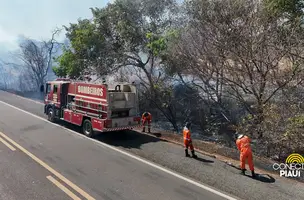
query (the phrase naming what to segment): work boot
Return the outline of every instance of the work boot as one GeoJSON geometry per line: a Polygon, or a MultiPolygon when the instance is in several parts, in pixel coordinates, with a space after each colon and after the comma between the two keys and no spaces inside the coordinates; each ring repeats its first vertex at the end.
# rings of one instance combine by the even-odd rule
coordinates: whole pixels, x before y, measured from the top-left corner
{"type": "Polygon", "coordinates": [[[144,126],[142,132],[145,132],[145,128],[144,126]]]}
{"type": "Polygon", "coordinates": [[[245,175],[245,169],[242,169],[241,172],[242,175],[245,175]]]}
{"type": "Polygon", "coordinates": [[[252,177],[255,178],[256,176],[255,172],[253,171],[255,170],[250,171],[252,172],[252,177]]]}
{"type": "Polygon", "coordinates": [[[185,149],[185,155],[186,157],[190,157],[189,152],[188,154],[188,149],[185,149]]]}
{"type": "Polygon", "coordinates": [[[191,151],[192,155],[193,158],[197,158],[197,154],[196,156],[194,150],[193,150],[191,151]]]}
{"type": "Polygon", "coordinates": [[[151,132],[150,130],[152,129],[148,128],[148,133],[152,133],[151,132]]]}

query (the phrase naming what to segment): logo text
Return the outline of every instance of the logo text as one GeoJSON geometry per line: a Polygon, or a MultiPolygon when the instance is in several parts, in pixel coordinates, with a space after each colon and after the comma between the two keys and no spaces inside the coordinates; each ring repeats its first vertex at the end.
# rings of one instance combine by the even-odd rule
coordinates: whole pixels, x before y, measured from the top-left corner
{"type": "Polygon", "coordinates": [[[86,86],[78,86],[78,93],[82,94],[86,94],[98,96],[103,96],[103,88],[99,88],[86,86]]]}
{"type": "Polygon", "coordinates": [[[304,170],[304,157],[299,154],[294,153],[290,155],[289,155],[285,161],[285,163],[275,163],[273,164],[273,168],[274,170],[278,170],[280,173],[280,177],[284,176],[285,177],[300,177],[301,175],[301,171],[304,170]]]}

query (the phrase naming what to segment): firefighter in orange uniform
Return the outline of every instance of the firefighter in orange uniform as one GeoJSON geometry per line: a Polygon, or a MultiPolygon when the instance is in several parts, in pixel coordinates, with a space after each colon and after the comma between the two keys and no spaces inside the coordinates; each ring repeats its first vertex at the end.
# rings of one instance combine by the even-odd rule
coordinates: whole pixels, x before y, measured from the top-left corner
{"type": "Polygon", "coordinates": [[[248,164],[250,169],[252,173],[252,177],[255,177],[254,168],[252,151],[250,145],[250,141],[251,141],[249,137],[242,134],[237,134],[236,146],[240,152],[240,165],[242,172],[241,172],[244,176],[245,174],[245,164],[246,160],[248,160],[248,164]]]}
{"type": "Polygon", "coordinates": [[[190,156],[188,152],[188,148],[190,148],[192,155],[193,158],[197,158],[197,155],[195,155],[194,148],[192,142],[190,129],[191,123],[189,122],[187,122],[183,130],[183,135],[185,150],[185,156],[188,157],[190,156]]]}
{"type": "Polygon", "coordinates": [[[151,125],[152,117],[151,113],[147,112],[144,112],[142,116],[142,124],[143,128],[142,132],[145,132],[146,125],[148,125],[148,130],[149,134],[151,130],[151,125]]]}

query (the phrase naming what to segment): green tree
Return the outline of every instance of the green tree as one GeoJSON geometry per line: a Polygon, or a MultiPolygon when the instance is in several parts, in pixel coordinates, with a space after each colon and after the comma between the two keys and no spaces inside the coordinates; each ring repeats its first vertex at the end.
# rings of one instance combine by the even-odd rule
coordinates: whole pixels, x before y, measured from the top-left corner
{"type": "Polygon", "coordinates": [[[64,51],[64,54],[58,59],[59,67],[54,70],[57,75],[69,75],[78,76],[87,70],[96,71],[98,75],[103,75],[108,72],[124,66],[132,65],[142,69],[151,83],[153,83],[148,71],[147,66],[157,55],[157,51],[155,51],[155,45],[158,47],[163,46],[163,41],[159,38],[166,32],[167,28],[174,25],[174,20],[175,2],[172,0],[161,1],[143,0],[130,1],[126,0],[117,0],[114,4],[109,4],[103,8],[92,8],[93,20],[79,20],[77,24],[71,24],[69,27],[65,27],[67,32],[66,36],[71,42],[71,47],[64,51]],[[74,54],[74,60],[78,60],[71,64],[64,61],[71,59],[71,54],[74,54]],[[153,43],[151,40],[153,35],[153,43]],[[59,74],[60,71],[64,74],[59,74]],[[71,68],[75,68],[73,71],[71,68]]]}
{"type": "Polygon", "coordinates": [[[272,16],[281,16],[290,20],[291,21],[303,20],[304,10],[304,1],[302,0],[264,0],[264,2],[269,12],[272,16]]]}
{"type": "Polygon", "coordinates": [[[70,24],[70,27],[65,27],[67,33],[66,35],[70,42],[72,46],[66,46],[63,50],[63,54],[56,59],[59,65],[58,67],[54,67],[53,70],[57,76],[62,77],[68,76],[72,78],[78,78],[85,74],[96,74],[95,71],[98,70],[103,70],[101,73],[107,72],[108,68],[106,67],[107,63],[107,60],[103,58],[101,53],[105,50],[106,46],[105,39],[103,35],[99,33],[96,29],[96,25],[89,20],[85,19],[86,20],[78,20],[78,24],[70,24]]]}

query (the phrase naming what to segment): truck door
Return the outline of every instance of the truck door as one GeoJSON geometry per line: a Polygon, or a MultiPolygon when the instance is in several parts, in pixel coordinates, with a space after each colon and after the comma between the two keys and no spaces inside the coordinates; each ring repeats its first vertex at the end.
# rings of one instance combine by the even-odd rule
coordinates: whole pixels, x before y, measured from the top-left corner
{"type": "Polygon", "coordinates": [[[58,86],[58,84],[51,83],[47,83],[46,86],[46,97],[45,99],[49,102],[47,103],[51,103],[51,102],[56,104],[57,103],[61,103],[59,102],[60,100],[60,92],[58,86]],[[59,96],[59,98],[57,97],[59,96]],[[59,95],[58,94],[59,92],[59,95]]]}
{"type": "Polygon", "coordinates": [[[68,83],[63,83],[61,86],[60,93],[60,97],[61,107],[65,107],[67,105],[67,101],[68,87],[68,83]]]}
{"type": "Polygon", "coordinates": [[[59,91],[59,87],[58,86],[60,85],[56,84],[53,84],[53,101],[55,104],[60,103],[60,95],[58,95],[59,91]]]}
{"type": "Polygon", "coordinates": [[[47,83],[45,89],[45,102],[46,104],[51,101],[52,101],[52,97],[51,84],[49,83],[47,83]]]}

